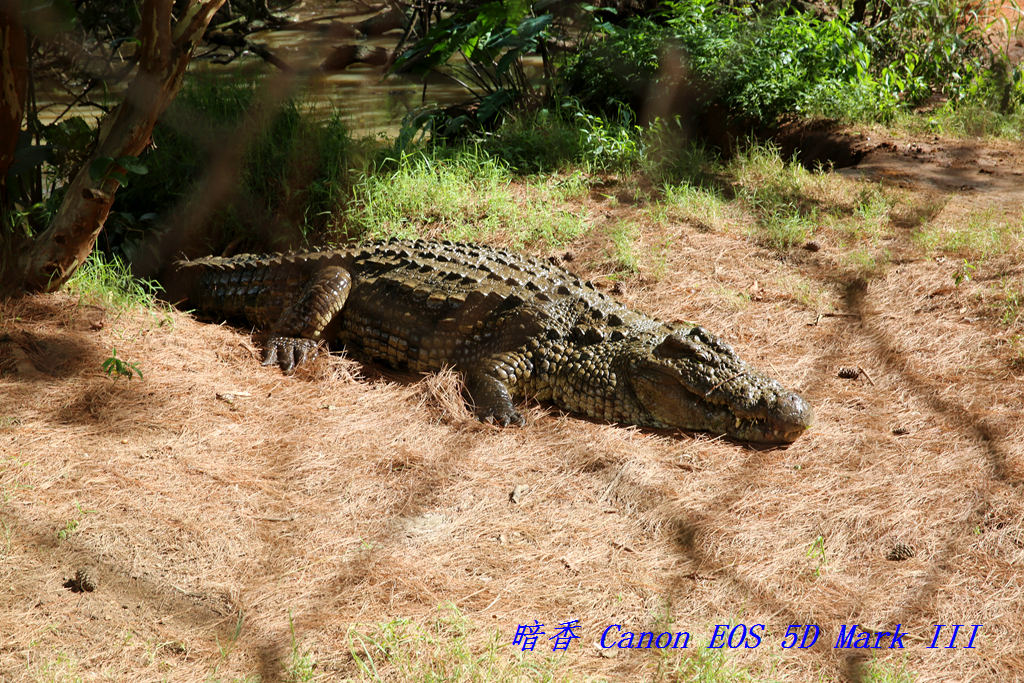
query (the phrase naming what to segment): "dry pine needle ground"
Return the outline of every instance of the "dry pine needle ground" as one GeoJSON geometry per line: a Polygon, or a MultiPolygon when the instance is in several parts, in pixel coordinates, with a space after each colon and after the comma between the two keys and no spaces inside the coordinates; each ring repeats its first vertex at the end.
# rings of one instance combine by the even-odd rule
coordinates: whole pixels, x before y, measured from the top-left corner
{"type": "MultiPolygon", "coordinates": [[[[716,623],[767,624],[768,634],[760,649],[728,651],[729,664],[763,680],[858,680],[866,656],[832,648],[839,624],[908,632],[904,650],[875,653],[884,668],[911,671],[919,681],[1006,681],[1024,672],[1021,479],[1024,474],[1021,371],[1004,336],[972,313],[968,290],[948,292],[951,266],[929,258],[909,259],[868,280],[844,279],[833,248],[781,260],[733,231],[709,232],[684,219],[645,224],[640,216],[637,244],[649,254],[667,240],[658,281],[627,282],[622,299],[659,316],[697,321],[733,342],[743,356],[804,394],[816,406],[817,426],[788,449],[758,450],[700,435],[666,434],[586,422],[534,404],[522,429],[498,429],[476,423],[462,403],[456,377],[399,378],[336,356],[323,357],[291,378],[258,364],[257,346],[244,331],[196,322],[184,314],[135,313],[98,325],[101,314],[68,295],[31,297],[3,303],[0,411],[0,678],[7,680],[284,680],[297,674],[300,654],[316,681],[366,677],[350,655],[355,624],[365,635],[398,618],[443,642],[438,651],[423,635],[408,658],[444,656],[443,640],[459,635],[438,616],[458,610],[469,650],[480,654],[496,636],[511,667],[517,655],[510,643],[518,624],[579,620],[581,637],[553,669],[572,680],[653,678],[661,656],[673,667],[705,643],[716,623]],[[614,623],[633,631],[690,631],[691,652],[623,651],[607,658],[594,647],[603,628],[614,623]],[[937,624],[983,624],[973,649],[926,649],[937,624]],[[788,624],[819,625],[821,640],[806,652],[777,647],[788,624]],[[144,378],[110,380],[100,369],[111,348],[144,371],[144,378]],[[79,569],[87,570],[94,592],[64,587],[79,569]],[[850,381],[835,374],[841,366],[862,367],[866,375],[850,381]],[[793,282],[809,283],[817,309],[793,282]],[[516,485],[530,487],[517,503],[509,502],[516,485]],[[907,559],[886,559],[901,547],[907,559]]],[[[597,231],[575,244],[575,269],[601,282],[605,244],[597,231]]],[[[381,680],[414,680],[416,675],[381,657],[381,680]]],[[[551,659],[544,638],[527,660],[551,659]]]]}

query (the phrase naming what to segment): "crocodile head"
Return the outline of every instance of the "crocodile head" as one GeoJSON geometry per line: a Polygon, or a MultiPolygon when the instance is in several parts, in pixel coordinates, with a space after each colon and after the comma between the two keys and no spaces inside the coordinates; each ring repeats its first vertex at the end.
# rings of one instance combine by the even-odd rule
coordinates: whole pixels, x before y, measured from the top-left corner
{"type": "Polygon", "coordinates": [[[650,345],[632,359],[629,376],[632,390],[650,417],[650,426],[698,430],[727,435],[738,440],[765,443],[790,443],[806,431],[813,422],[813,410],[804,399],[783,387],[780,383],[754,370],[738,357],[730,346],[699,326],[688,330],[672,331],[661,339],[655,337],[650,345]]]}

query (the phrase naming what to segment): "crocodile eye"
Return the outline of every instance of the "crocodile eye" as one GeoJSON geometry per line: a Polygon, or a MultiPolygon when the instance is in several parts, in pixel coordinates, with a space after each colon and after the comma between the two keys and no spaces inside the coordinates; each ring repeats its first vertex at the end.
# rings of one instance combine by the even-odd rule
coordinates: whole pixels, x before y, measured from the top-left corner
{"type": "Polygon", "coordinates": [[[691,356],[696,349],[695,345],[690,340],[678,337],[674,335],[669,335],[655,348],[655,355],[665,358],[682,358],[691,356]]]}
{"type": "Polygon", "coordinates": [[[663,342],[656,347],[654,352],[655,356],[662,358],[682,360],[683,359],[697,359],[704,362],[710,362],[712,358],[708,351],[700,346],[692,340],[686,337],[681,337],[674,334],[666,337],[663,342]]]}

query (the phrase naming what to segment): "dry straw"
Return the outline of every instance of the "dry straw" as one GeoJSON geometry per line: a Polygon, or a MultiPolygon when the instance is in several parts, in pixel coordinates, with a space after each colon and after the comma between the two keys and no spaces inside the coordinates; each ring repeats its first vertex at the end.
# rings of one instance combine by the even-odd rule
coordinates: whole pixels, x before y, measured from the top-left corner
{"type": "MultiPolygon", "coordinates": [[[[1008,680],[1019,671],[1022,585],[1020,382],[986,326],[966,322],[953,300],[930,297],[949,277],[935,261],[916,261],[867,286],[831,281],[819,259],[781,269],[774,256],[733,235],[701,233],[675,225],[664,279],[654,284],[627,283],[623,299],[666,318],[697,320],[729,339],[748,360],[801,391],[816,407],[818,425],[790,448],[762,451],[700,435],[679,435],[597,424],[536,405],[526,408],[526,427],[502,430],[472,420],[453,372],[423,379],[392,374],[326,355],[290,378],[258,364],[257,344],[245,333],[171,313],[168,322],[140,313],[98,330],[66,294],[5,302],[1,417],[4,648],[0,668],[17,678],[105,675],[119,680],[277,678],[314,659],[324,681],[365,676],[349,654],[355,633],[380,636],[379,625],[410,618],[409,658],[442,661],[457,628],[437,625],[451,603],[462,616],[466,647],[481,654],[497,636],[507,666],[515,664],[510,642],[518,624],[579,619],[582,638],[555,669],[565,675],[636,679],[695,655],[628,651],[604,657],[593,646],[609,623],[637,631],[687,630],[703,645],[717,623],[767,624],[764,646],[726,655],[753,676],[797,680],[854,676],[864,655],[833,649],[839,624],[908,632],[904,650],[875,653],[893,672],[904,666],[921,680],[1008,680]],[[983,624],[976,649],[925,649],[937,624],[983,624]],[[818,624],[823,637],[810,651],[784,651],[777,646],[788,624],[818,624]],[[112,381],[99,370],[113,345],[123,359],[139,362],[146,379],[112,381]],[[791,278],[801,279],[839,316],[820,317],[797,300],[791,278]],[[89,571],[98,589],[76,594],[62,586],[81,567],[89,571]],[[875,381],[837,379],[835,367],[860,364],[875,381]],[[912,546],[915,556],[899,562],[885,559],[897,544],[912,546]],[[746,306],[727,304],[730,291],[748,293],[746,306]],[[529,487],[516,504],[509,497],[520,484],[529,487]]],[[[417,677],[378,654],[383,681],[417,677]]],[[[599,262],[599,237],[577,246],[577,262],[599,262]]]]}

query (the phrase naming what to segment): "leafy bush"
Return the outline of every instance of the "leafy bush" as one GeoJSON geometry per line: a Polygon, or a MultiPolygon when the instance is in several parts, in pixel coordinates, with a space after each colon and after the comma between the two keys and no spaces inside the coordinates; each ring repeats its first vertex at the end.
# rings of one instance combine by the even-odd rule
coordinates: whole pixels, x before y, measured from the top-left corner
{"type": "Polygon", "coordinates": [[[621,27],[601,25],[604,37],[585,48],[562,72],[567,91],[590,108],[605,111],[624,103],[638,113],[646,97],[655,92],[671,93],[677,86],[689,87],[695,115],[717,103],[734,115],[769,124],[785,112],[888,120],[900,108],[921,102],[939,91],[955,102],[988,98],[1004,111],[1021,105],[1024,83],[1020,67],[1011,69],[1005,55],[988,44],[976,12],[952,0],[894,0],[885,18],[870,26],[851,21],[848,11],[829,21],[808,13],[788,11],[784,2],[763,6],[742,2],[727,4],[712,0],[679,0],[664,3],[658,20],[633,19],[621,27]],[[684,69],[666,69],[665,56],[674,47],[684,56],[684,69]]]}
{"type": "MultiPolygon", "coordinates": [[[[454,7],[445,17],[435,12],[436,21],[429,31],[396,60],[393,69],[418,74],[440,73],[446,75],[468,91],[472,98],[457,114],[434,108],[423,112],[406,122],[407,137],[428,126],[431,133],[446,137],[483,128],[492,128],[503,121],[507,112],[527,99],[536,98],[537,94],[524,69],[523,55],[539,51],[543,64],[546,85],[551,82],[552,68],[547,52],[543,47],[554,19],[554,15],[535,13],[543,3],[536,6],[522,0],[462,4],[454,7]]],[[[545,100],[548,94],[546,86],[540,98],[545,100]]]]}
{"type": "Polygon", "coordinates": [[[624,105],[634,112],[641,111],[651,83],[656,81],[660,67],[660,56],[671,38],[666,28],[648,19],[637,18],[621,28],[608,24],[602,26],[607,33],[607,37],[590,45],[569,61],[561,76],[566,92],[588,109],[615,116],[624,105]]]}
{"type": "Polygon", "coordinates": [[[224,79],[202,74],[191,77],[153,132],[154,145],[140,159],[149,171],[145,176],[133,176],[130,185],[119,191],[106,230],[106,250],[133,255],[143,236],[158,224],[167,224],[172,212],[184,211],[197,195],[215,157],[237,153],[231,147],[237,138],[244,140],[246,126],[253,132],[239,162],[239,178],[226,203],[217,207],[202,226],[213,247],[239,237],[245,246],[270,247],[276,240],[305,236],[332,226],[347,197],[349,133],[337,113],[321,117],[295,100],[286,100],[276,111],[263,115],[256,113],[258,80],[239,76],[224,79]]]}

